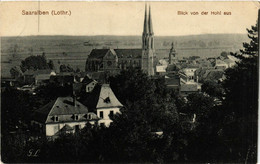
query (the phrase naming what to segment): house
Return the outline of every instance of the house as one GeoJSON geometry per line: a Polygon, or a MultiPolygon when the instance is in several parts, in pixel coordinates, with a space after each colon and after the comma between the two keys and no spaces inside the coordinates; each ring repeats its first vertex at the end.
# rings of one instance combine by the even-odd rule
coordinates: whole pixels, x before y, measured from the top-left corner
{"type": "Polygon", "coordinates": [[[53,70],[47,69],[43,69],[45,70],[28,70],[24,72],[23,76],[24,80],[23,82],[27,84],[31,84],[34,83],[36,85],[42,85],[48,82],[49,82],[51,76],[55,76],[56,74],[53,70]]]}
{"type": "Polygon", "coordinates": [[[191,82],[195,82],[195,78],[196,80],[198,79],[195,75],[195,73],[198,68],[183,68],[183,69],[179,71],[179,75],[181,84],[185,84],[191,82]]]}
{"type": "Polygon", "coordinates": [[[227,63],[221,60],[217,59],[215,62],[214,68],[215,67],[217,69],[227,69],[229,67],[227,63]]]}
{"type": "Polygon", "coordinates": [[[98,83],[97,81],[92,79],[87,76],[82,80],[82,82],[84,85],[86,93],[88,93],[92,92],[94,88],[98,83]]]}
{"type": "Polygon", "coordinates": [[[61,86],[70,85],[72,85],[73,84],[75,79],[73,74],[71,73],[61,73],[59,74],[55,75],[57,76],[52,76],[50,77],[50,81],[51,83],[55,83],[61,86]]]}
{"type": "Polygon", "coordinates": [[[196,93],[201,91],[201,84],[199,83],[193,82],[195,83],[187,83],[180,86],[180,93],[183,97],[187,97],[189,94],[196,93]]]}
{"type": "Polygon", "coordinates": [[[104,125],[108,127],[112,121],[110,118],[110,116],[112,116],[117,113],[120,113],[120,108],[124,107],[123,106],[116,97],[109,85],[110,84],[103,84],[101,87],[101,88],[98,101],[96,107],[97,115],[100,119],[98,123],[100,124],[98,125],[104,125]]]}
{"type": "Polygon", "coordinates": [[[167,65],[157,65],[156,68],[156,75],[165,75],[166,73],[166,71],[167,65]]]}
{"type": "Polygon", "coordinates": [[[59,134],[64,133],[73,133],[78,131],[83,128],[86,124],[86,123],[95,124],[98,120],[98,119],[97,115],[93,113],[88,111],[88,108],[76,100],[76,98],[70,97],[58,97],[57,99],[50,102],[44,106],[34,112],[33,119],[31,122],[33,127],[38,129],[41,133],[45,134],[47,137],[54,138],[58,137],[59,134]]]}
{"type": "Polygon", "coordinates": [[[180,79],[179,75],[175,74],[171,75],[166,75],[164,76],[165,80],[165,85],[166,83],[167,88],[172,89],[174,89],[179,90],[180,84],[180,79]]]}

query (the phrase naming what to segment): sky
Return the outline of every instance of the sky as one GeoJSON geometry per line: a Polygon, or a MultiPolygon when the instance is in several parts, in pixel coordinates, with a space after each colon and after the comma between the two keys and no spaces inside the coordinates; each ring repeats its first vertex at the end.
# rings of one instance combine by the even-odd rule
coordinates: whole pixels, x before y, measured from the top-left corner
{"type": "MultiPolygon", "coordinates": [[[[145,6],[145,2],[87,2],[0,2],[0,36],[17,36],[40,35],[127,35],[141,35],[143,28],[145,6]],[[22,15],[22,11],[35,11],[39,9],[42,11],[49,11],[49,15],[22,15]],[[53,10],[58,11],[70,11],[72,15],[66,15],[52,16],[51,13],[53,10]]],[[[257,16],[257,11],[259,4],[256,2],[225,2],[146,2],[151,8],[154,33],[158,36],[175,36],[186,35],[209,34],[237,33],[242,34],[247,33],[246,28],[256,24],[257,16]],[[186,11],[189,15],[178,15],[178,11],[186,11]],[[220,11],[222,15],[211,15],[211,11],[215,12],[220,11]],[[191,15],[190,12],[198,12],[200,15],[191,15]],[[201,12],[208,12],[208,15],[201,15],[201,12]],[[223,15],[225,12],[231,12],[231,15],[223,15]]]]}

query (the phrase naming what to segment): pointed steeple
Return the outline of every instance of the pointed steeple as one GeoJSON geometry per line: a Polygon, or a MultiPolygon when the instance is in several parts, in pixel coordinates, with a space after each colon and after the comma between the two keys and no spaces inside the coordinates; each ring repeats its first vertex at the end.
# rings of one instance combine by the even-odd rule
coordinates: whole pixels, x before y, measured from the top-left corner
{"type": "Polygon", "coordinates": [[[171,47],[172,45],[171,50],[174,50],[174,43],[172,41],[171,47]]]}
{"type": "Polygon", "coordinates": [[[148,27],[147,14],[147,6],[145,3],[145,12],[144,25],[143,34],[148,34],[149,33],[148,29],[149,31],[148,27]]]}
{"type": "Polygon", "coordinates": [[[154,34],[153,31],[152,21],[151,12],[151,8],[149,4],[149,15],[148,22],[149,30],[149,34],[153,35],[154,34]]]}

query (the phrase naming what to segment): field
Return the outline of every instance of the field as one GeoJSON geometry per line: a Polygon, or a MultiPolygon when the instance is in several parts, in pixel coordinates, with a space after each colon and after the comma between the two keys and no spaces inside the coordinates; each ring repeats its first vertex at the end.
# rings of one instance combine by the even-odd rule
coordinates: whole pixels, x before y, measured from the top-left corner
{"type": "MultiPolygon", "coordinates": [[[[85,63],[88,56],[92,49],[99,48],[141,48],[141,36],[28,36],[24,37],[1,37],[1,77],[10,77],[10,69],[14,66],[20,65],[21,61],[22,60],[31,55],[41,55],[44,51],[48,60],[53,60],[55,67],[59,67],[58,61],[62,64],[68,64],[74,68],[80,68],[80,70],[85,70],[85,63]]],[[[171,47],[171,43],[174,42],[177,52],[180,57],[199,56],[202,58],[219,56],[222,51],[235,52],[242,48],[242,43],[248,41],[246,34],[206,34],[204,35],[176,36],[155,36],[155,45],[157,58],[161,59],[167,57],[168,57],[169,51],[171,47]]]]}

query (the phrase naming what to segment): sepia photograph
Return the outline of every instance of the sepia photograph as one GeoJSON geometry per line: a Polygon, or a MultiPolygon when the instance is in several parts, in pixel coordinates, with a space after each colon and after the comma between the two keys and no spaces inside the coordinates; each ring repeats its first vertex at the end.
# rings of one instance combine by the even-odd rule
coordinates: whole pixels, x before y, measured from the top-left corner
{"type": "Polygon", "coordinates": [[[0,1],[0,33],[1,87],[1,163],[8,163],[246,163],[258,163],[258,111],[259,81],[259,37],[260,3],[256,1],[160,1],[53,1],[0,1]]]}

